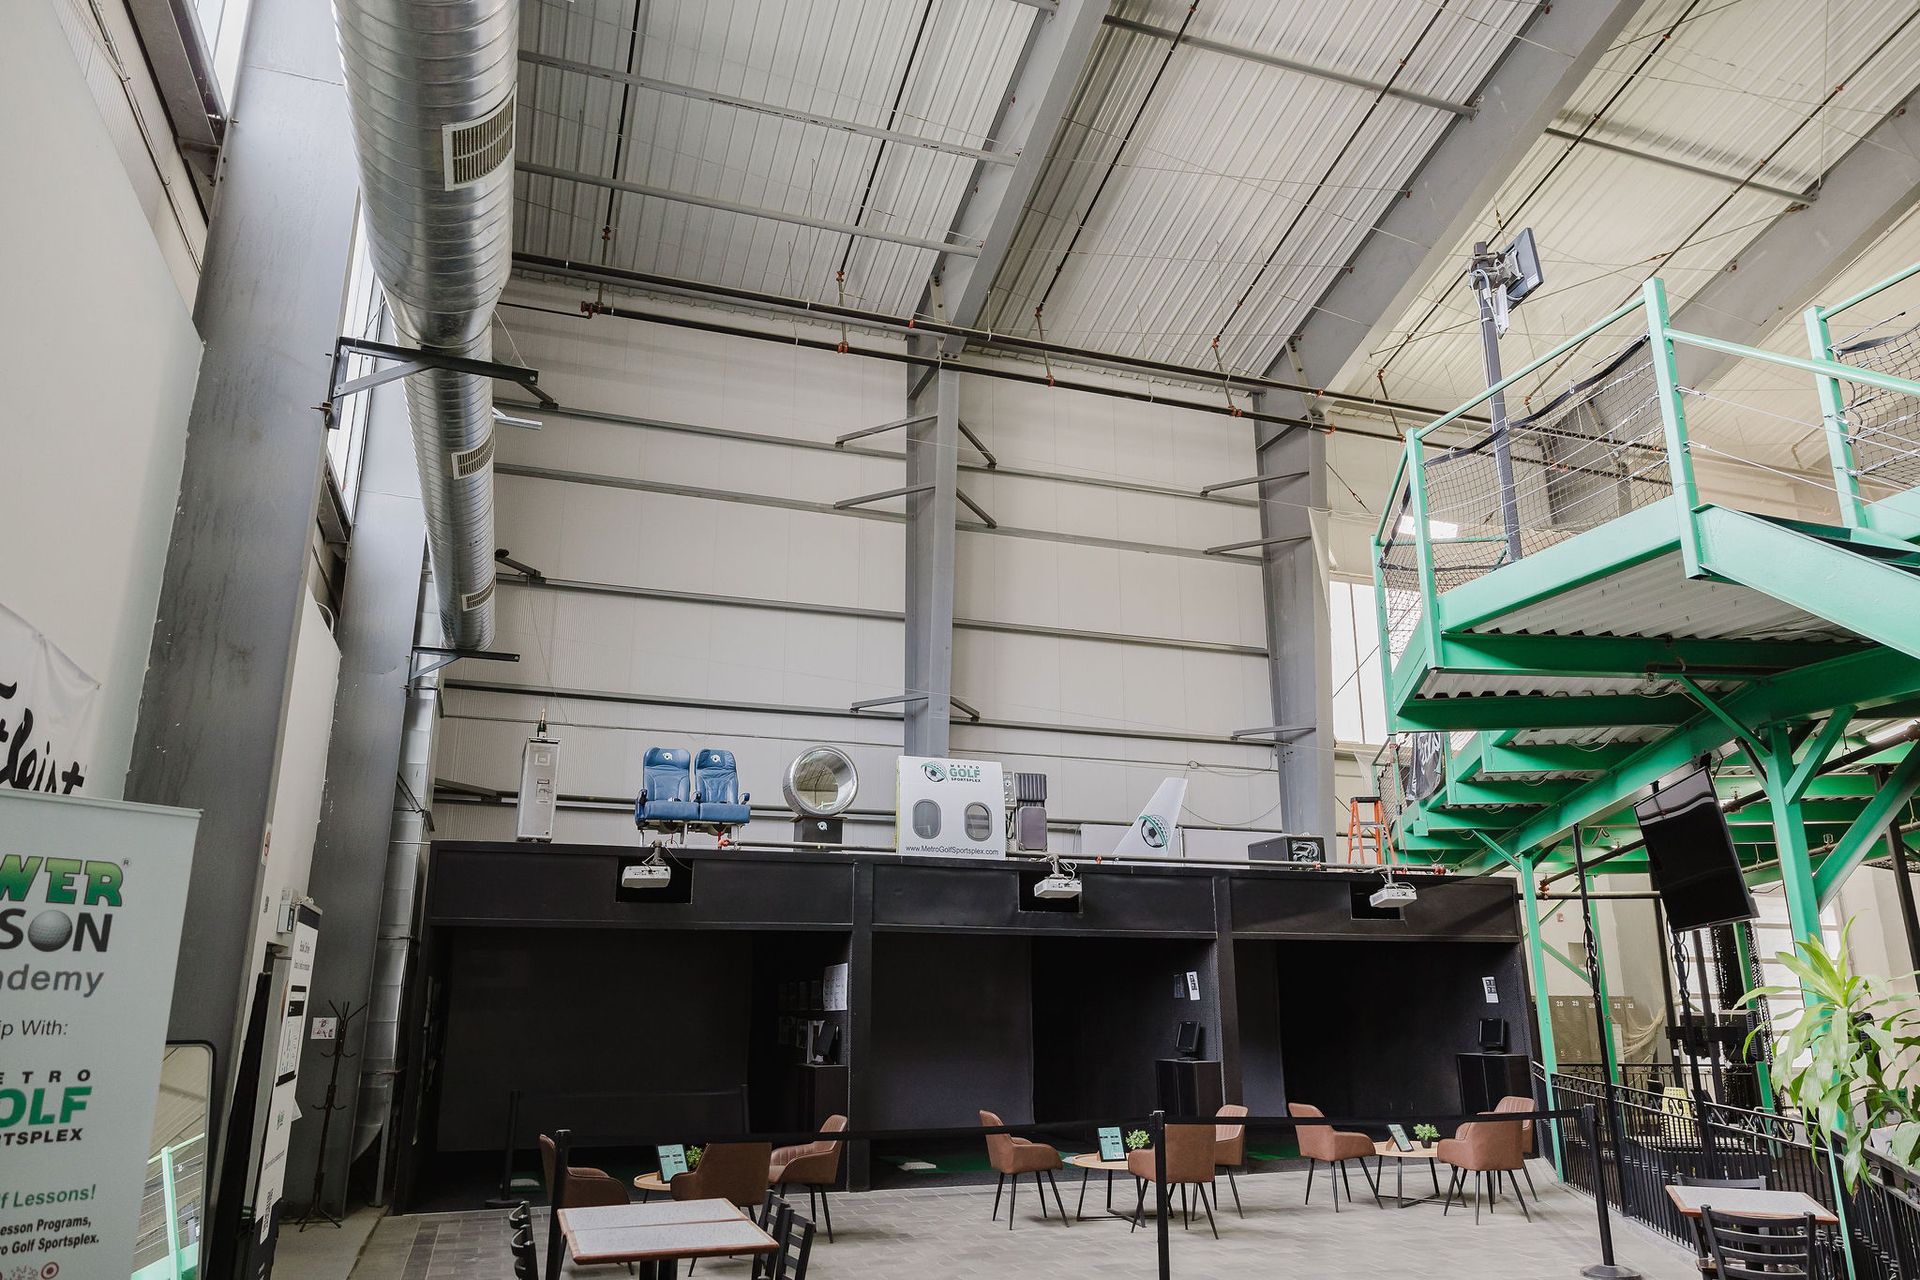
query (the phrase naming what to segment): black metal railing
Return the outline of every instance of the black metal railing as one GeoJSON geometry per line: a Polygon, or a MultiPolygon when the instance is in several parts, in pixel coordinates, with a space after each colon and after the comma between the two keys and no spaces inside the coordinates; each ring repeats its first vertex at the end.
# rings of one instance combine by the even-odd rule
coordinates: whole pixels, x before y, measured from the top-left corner
{"type": "Polygon", "coordinates": [[[1679,1242],[1693,1245],[1696,1231],[1665,1191],[1684,1178],[1764,1179],[1768,1189],[1800,1191],[1840,1218],[1841,1224],[1818,1229],[1815,1250],[1821,1276],[1836,1280],[1920,1280],[1920,1192],[1915,1173],[1876,1154],[1869,1157],[1869,1172],[1852,1192],[1845,1192],[1831,1153],[1797,1116],[1727,1106],[1700,1095],[1659,1094],[1622,1085],[1608,1091],[1601,1082],[1561,1073],[1552,1078],[1555,1105],[1562,1109],[1594,1105],[1599,1120],[1591,1138],[1577,1122],[1558,1122],[1567,1183],[1590,1194],[1600,1185],[1613,1208],[1679,1242]]]}

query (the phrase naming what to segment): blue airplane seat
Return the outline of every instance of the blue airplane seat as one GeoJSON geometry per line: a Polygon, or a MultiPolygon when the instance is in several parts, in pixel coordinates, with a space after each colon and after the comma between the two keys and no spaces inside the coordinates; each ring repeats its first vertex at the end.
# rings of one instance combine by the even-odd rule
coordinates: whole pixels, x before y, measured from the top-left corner
{"type": "Polygon", "coordinates": [[[701,823],[732,827],[750,822],[749,796],[740,793],[736,761],[732,752],[704,747],[696,756],[693,768],[696,798],[701,823]]]}
{"type": "Polygon", "coordinates": [[[653,825],[690,823],[699,820],[698,805],[694,802],[690,754],[683,748],[650,747],[643,758],[643,787],[638,796],[635,808],[636,826],[643,828],[653,825]]]}

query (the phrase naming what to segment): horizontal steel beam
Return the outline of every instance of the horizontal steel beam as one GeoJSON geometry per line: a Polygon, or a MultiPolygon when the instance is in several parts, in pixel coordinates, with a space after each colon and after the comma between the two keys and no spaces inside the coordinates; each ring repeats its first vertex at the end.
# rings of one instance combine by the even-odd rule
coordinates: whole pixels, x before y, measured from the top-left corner
{"type": "Polygon", "coordinates": [[[932,414],[921,414],[858,429],[835,437],[834,446],[838,449],[853,440],[901,429],[933,421],[936,415],[932,414]]]}
{"type": "Polygon", "coordinates": [[[1304,470],[1293,470],[1260,474],[1205,486],[1199,490],[1199,496],[1204,498],[1225,490],[1302,477],[1310,473],[1304,470]]]}
{"type": "Polygon", "coordinates": [[[832,505],[837,511],[878,501],[928,492],[935,487],[930,483],[921,483],[862,495],[838,501],[832,505]]]}
{"type": "MultiPolygon", "coordinates": [[[[623,584],[544,577],[532,583],[517,575],[503,574],[496,579],[502,586],[698,605],[710,607],[807,614],[898,623],[904,621],[901,611],[764,598],[679,591],[623,584]]],[[[1008,622],[955,617],[954,628],[985,633],[1042,637],[1072,642],[1100,643],[1201,652],[1264,659],[1267,653],[1263,646],[1008,622]]]]}
{"type": "Polygon", "coordinates": [[[1104,20],[1105,25],[1189,47],[1201,49],[1240,60],[1277,68],[1414,103],[1456,116],[1473,116],[1476,110],[1474,106],[1412,91],[1387,82],[1356,75],[1296,59],[1187,33],[1183,34],[1173,29],[1109,14],[1104,20]]]}
{"type": "Polygon", "coordinates": [[[1741,176],[1711,169],[1667,156],[1555,127],[1544,130],[1546,136],[1596,150],[1622,155],[1662,167],[1712,180],[1738,188],[1769,194],[1794,203],[1814,203],[1818,194],[1804,193],[1749,180],[1741,176]]]}
{"type": "Polygon", "coordinates": [[[854,237],[889,242],[927,250],[965,256],[978,256],[981,247],[900,233],[783,210],[694,194],[521,160],[516,162],[517,171],[527,175],[580,183],[614,191],[813,228],[854,237]]]}
{"type": "Polygon", "coordinates": [[[522,63],[562,70],[671,95],[701,101],[918,148],[965,157],[991,164],[1012,165],[1018,156],[935,139],[847,119],[825,115],[613,69],[524,49],[518,54],[522,63]]]}

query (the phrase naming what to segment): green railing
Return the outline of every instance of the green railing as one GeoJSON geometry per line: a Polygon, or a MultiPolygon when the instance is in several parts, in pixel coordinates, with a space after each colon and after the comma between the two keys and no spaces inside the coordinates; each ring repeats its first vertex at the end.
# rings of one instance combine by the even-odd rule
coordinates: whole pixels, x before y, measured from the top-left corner
{"type": "Polygon", "coordinates": [[[198,1273],[198,1246],[202,1228],[206,1158],[204,1135],[196,1135],[165,1147],[150,1158],[131,1275],[132,1280],[196,1280],[198,1273]]]}
{"type": "MultiPolygon", "coordinates": [[[[1862,495],[1858,447],[1867,441],[1863,404],[1877,413],[1873,447],[1890,456],[1902,439],[1887,424],[1913,422],[1913,488],[1920,488],[1920,380],[1833,358],[1829,319],[1920,273],[1920,263],[1832,307],[1812,307],[1805,315],[1814,355],[1803,358],[1672,328],[1663,281],[1649,278],[1639,298],[1610,312],[1455,409],[1409,434],[1373,539],[1377,616],[1384,655],[1381,668],[1390,716],[1396,713],[1396,669],[1410,650],[1438,655],[1444,630],[1440,597],[1464,584],[1638,509],[1663,504],[1674,514],[1676,543],[1689,577],[1701,576],[1698,487],[1674,353],[1682,345],[1810,374],[1819,392],[1841,520],[1850,527],[1874,528],[1875,507],[1862,495]],[[1493,396],[1531,378],[1605,331],[1638,314],[1643,324],[1599,373],[1499,426],[1459,439],[1462,419],[1493,396]],[[1435,435],[1452,427],[1447,443],[1435,435]]],[[[1920,330],[1898,358],[1920,375],[1920,330]]]]}

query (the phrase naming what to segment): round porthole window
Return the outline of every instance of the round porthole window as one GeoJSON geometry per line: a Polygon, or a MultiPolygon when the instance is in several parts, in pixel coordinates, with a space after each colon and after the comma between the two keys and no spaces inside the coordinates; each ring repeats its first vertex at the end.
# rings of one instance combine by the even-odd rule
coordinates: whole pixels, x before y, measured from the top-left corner
{"type": "Polygon", "coordinates": [[[975,802],[967,805],[964,814],[964,823],[965,833],[969,840],[978,842],[988,839],[992,829],[992,814],[984,803],[975,802]]]}
{"type": "Polygon", "coordinates": [[[792,761],[783,779],[783,795],[790,808],[800,817],[827,817],[838,815],[851,806],[857,793],[858,779],[854,763],[846,751],[832,745],[817,745],[804,750],[792,761]]]}

